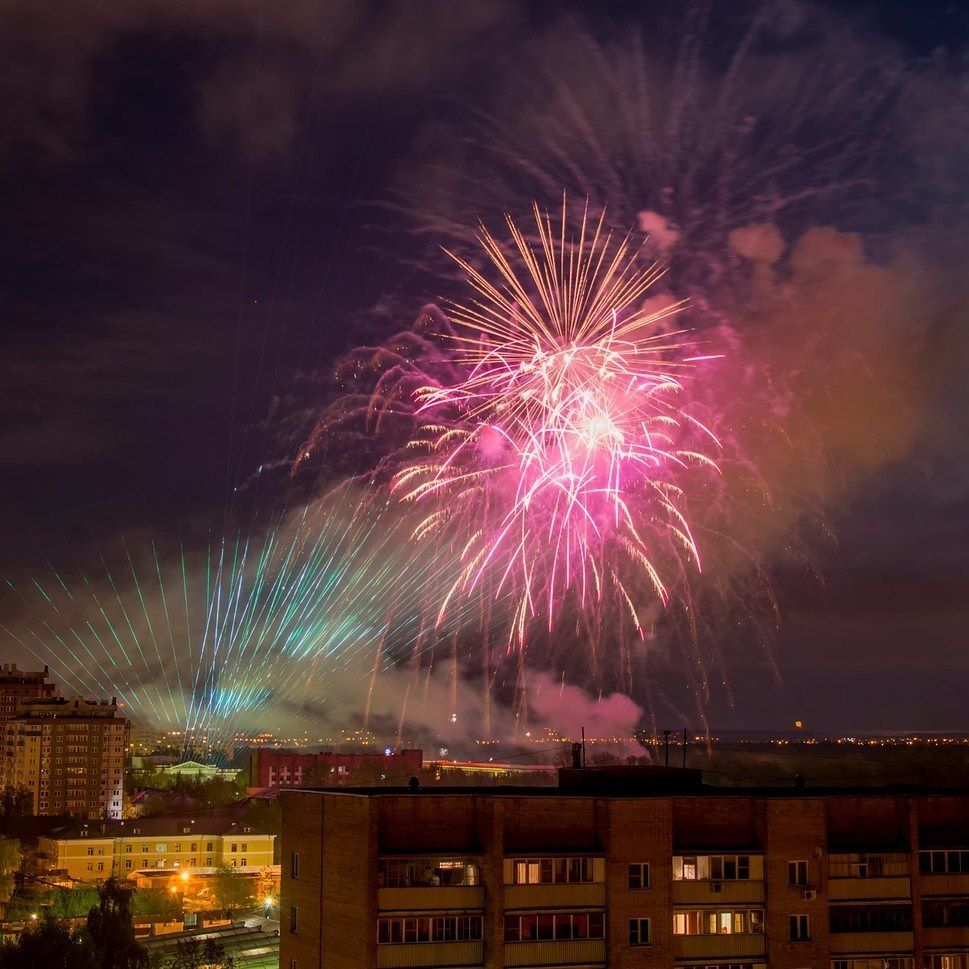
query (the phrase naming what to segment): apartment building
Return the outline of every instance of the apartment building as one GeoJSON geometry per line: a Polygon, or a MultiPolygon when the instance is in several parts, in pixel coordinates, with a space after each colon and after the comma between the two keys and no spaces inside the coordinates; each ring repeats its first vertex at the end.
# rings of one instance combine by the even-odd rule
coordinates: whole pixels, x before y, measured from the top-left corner
{"type": "Polygon", "coordinates": [[[558,788],[383,788],[291,791],[283,793],[281,932],[281,969],[329,969],[409,967],[693,967],[709,969],[969,969],[969,792],[894,790],[729,789],[704,786],[700,772],[641,768],[560,770],[558,788]]]}
{"type": "Polygon", "coordinates": [[[34,699],[55,697],[57,688],[49,679],[49,670],[46,665],[42,671],[21,671],[14,663],[2,663],[0,667],[0,723],[3,723],[15,716],[24,702],[34,699]]]}
{"type": "Polygon", "coordinates": [[[25,788],[32,794],[34,815],[68,815],[84,819],[121,818],[123,809],[123,782],[129,723],[119,710],[116,700],[105,702],[75,698],[48,697],[21,702],[19,713],[2,724],[4,736],[2,771],[2,784],[25,788]]]}
{"type": "Polygon", "coordinates": [[[71,879],[86,882],[103,881],[109,877],[132,878],[139,872],[185,872],[226,867],[252,874],[270,867],[274,861],[275,835],[256,830],[243,820],[227,816],[147,818],[91,824],[75,824],[56,831],[38,840],[38,869],[41,874],[65,873],[71,879]]]}

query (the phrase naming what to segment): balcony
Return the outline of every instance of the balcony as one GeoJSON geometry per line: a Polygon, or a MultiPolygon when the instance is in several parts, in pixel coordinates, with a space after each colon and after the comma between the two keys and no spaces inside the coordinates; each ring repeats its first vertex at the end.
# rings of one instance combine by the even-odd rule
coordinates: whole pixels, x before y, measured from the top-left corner
{"type": "Polygon", "coordinates": [[[764,891],[764,882],[760,880],[699,881],[673,881],[672,891],[673,903],[677,905],[682,904],[756,903],[763,904],[765,898],[764,891]]]}
{"type": "Polygon", "coordinates": [[[830,933],[830,951],[832,955],[851,954],[911,953],[913,948],[913,933],[909,931],[892,931],[886,932],[830,933]]]}
{"type": "Polygon", "coordinates": [[[506,910],[540,908],[575,908],[602,907],[605,903],[605,883],[572,883],[521,885],[504,885],[504,906],[506,910]]]}
{"type": "Polygon", "coordinates": [[[910,878],[905,876],[866,877],[831,877],[828,883],[828,893],[831,901],[846,900],[884,900],[909,899],[911,895],[910,878]]]}
{"type": "Polygon", "coordinates": [[[600,938],[589,940],[565,940],[537,942],[504,943],[505,967],[558,966],[604,966],[606,957],[606,942],[600,938]]]}
{"type": "Polygon", "coordinates": [[[377,969],[410,969],[410,967],[463,967],[467,966],[478,967],[483,966],[483,943],[479,941],[473,942],[450,942],[377,945],[377,969]]]}
{"type": "Polygon", "coordinates": [[[378,907],[381,911],[462,910],[474,909],[481,910],[484,905],[484,888],[480,885],[475,886],[461,886],[382,888],[378,889],[378,907]]]}
{"type": "Polygon", "coordinates": [[[744,934],[698,935],[693,936],[677,935],[673,937],[673,957],[678,960],[695,959],[703,959],[708,960],[757,956],[765,956],[765,936],[760,933],[744,934]]]}

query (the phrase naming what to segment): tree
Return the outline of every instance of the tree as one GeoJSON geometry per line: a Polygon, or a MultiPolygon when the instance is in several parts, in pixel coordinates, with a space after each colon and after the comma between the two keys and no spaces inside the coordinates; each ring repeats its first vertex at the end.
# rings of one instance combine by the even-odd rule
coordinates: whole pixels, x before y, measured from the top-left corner
{"type": "Polygon", "coordinates": [[[31,815],[33,811],[33,796],[28,788],[6,785],[0,795],[0,833],[7,833],[14,821],[31,815]]]}
{"type": "Polygon", "coordinates": [[[212,877],[212,890],[218,905],[223,910],[230,911],[235,909],[244,908],[252,904],[255,896],[255,885],[253,879],[238,872],[227,866],[222,866],[216,870],[212,877]]]}
{"type": "Polygon", "coordinates": [[[68,928],[60,924],[48,915],[37,926],[24,932],[15,944],[0,945],[0,969],[18,969],[48,967],[59,969],[101,969],[97,954],[87,932],[71,933],[68,928]]]}
{"type": "Polygon", "coordinates": [[[91,909],[100,903],[100,892],[94,888],[56,888],[51,892],[49,912],[54,919],[72,919],[84,917],[90,913],[91,909]]]}
{"type": "Polygon", "coordinates": [[[226,955],[224,945],[213,939],[208,939],[204,943],[199,940],[188,940],[177,943],[176,954],[166,969],[225,969],[234,969],[235,963],[234,957],[226,955]]]}
{"type": "Polygon", "coordinates": [[[131,910],[131,891],[125,889],[113,878],[109,878],[101,888],[98,906],[91,909],[87,923],[87,930],[99,960],[100,969],[145,969],[148,965],[148,956],[135,939],[131,910]]]}
{"type": "Polygon", "coordinates": [[[173,917],[181,915],[183,908],[181,897],[164,889],[140,889],[133,894],[131,902],[131,911],[133,915],[163,915],[173,917]]]}
{"type": "Polygon", "coordinates": [[[15,885],[15,872],[21,867],[21,845],[19,839],[5,838],[0,838],[0,902],[6,902],[11,898],[15,885]]]}

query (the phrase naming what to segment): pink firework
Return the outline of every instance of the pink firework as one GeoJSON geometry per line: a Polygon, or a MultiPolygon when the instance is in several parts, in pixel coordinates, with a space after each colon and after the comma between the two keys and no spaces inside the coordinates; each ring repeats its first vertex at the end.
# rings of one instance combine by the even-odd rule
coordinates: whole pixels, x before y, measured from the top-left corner
{"type": "Polygon", "coordinates": [[[656,324],[680,310],[680,303],[649,310],[645,296],[662,272],[656,265],[642,266],[627,238],[618,241],[584,213],[577,235],[567,235],[564,203],[559,227],[535,205],[536,238],[530,241],[508,216],[511,245],[507,252],[486,228],[478,234],[494,277],[454,255],[476,294],[470,302],[452,306],[454,354],[462,371],[455,383],[417,391],[423,431],[410,445],[420,456],[396,475],[394,487],[405,499],[427,508],[415,535],[420,539],[445,537],[460,555],[461,571],[440,606],[442,618],[457,595],[482,588],[514,601],[514,639],[523,646],[529,622],[542,615],[550,627],[569,601],[584,609],[619,605],[642,636],[641,610],[652,601],[668,602],[671,592],[665,573],[673,555],[680,575],[684,561],[699,570],[701,556],[687,515],[685,482],[701,470],[716,474],[717,438],[683,406],[686,383],[700,356],[684,331],[662,329],[656,324]]]}

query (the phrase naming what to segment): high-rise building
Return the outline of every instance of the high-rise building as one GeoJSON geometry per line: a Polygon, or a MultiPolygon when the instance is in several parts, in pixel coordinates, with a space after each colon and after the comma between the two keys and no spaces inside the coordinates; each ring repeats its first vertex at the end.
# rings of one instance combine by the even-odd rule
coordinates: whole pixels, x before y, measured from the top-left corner
{"type": "Polygon", "coordinates": [[[22,703],[19,714],[5,722],[2,778],[5,785],[28,789],[33,799],[33,813],[37,815],[67,815],[87,819],[122,818],[124,766],[128,741],[129,721],[120,713],[116,700],[105,702],[75,698],[52,697],[22,703]]]}
{"type": "Polygon", "coordinates": [[[704,786],[700,773],[633,768],[563,769],[558,788],[357,788],[283,793],[280,966],[284,969],[379,969],[386,967],[689,967],[707,969],[969,969],[969,792],[896,789],[725,788],[704,786]]]}
{"type": "Polygon", "coordinates": [[[46,665],[42,671],[22,671],[13,663],[0,664],[0,724],[18,714],[21,704],[33,699],[55,697],[57,688],[49,679],[49,670],[46,665]]]}

